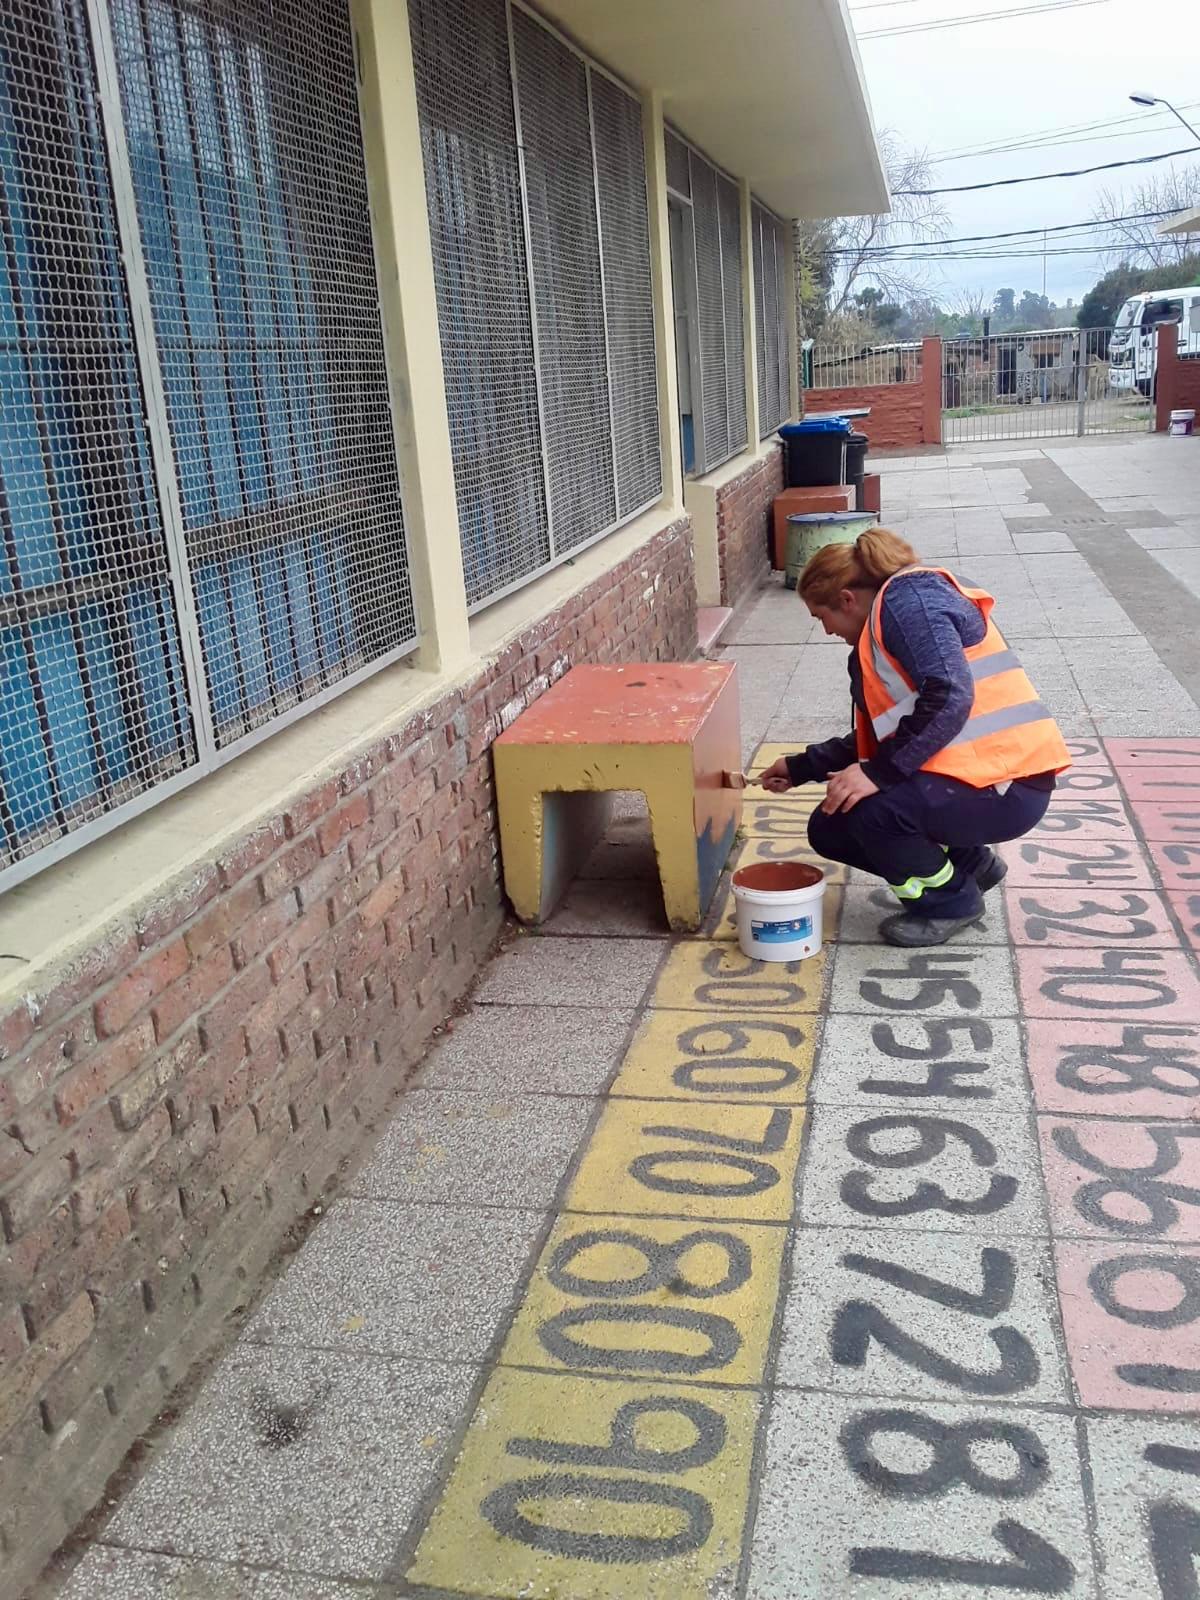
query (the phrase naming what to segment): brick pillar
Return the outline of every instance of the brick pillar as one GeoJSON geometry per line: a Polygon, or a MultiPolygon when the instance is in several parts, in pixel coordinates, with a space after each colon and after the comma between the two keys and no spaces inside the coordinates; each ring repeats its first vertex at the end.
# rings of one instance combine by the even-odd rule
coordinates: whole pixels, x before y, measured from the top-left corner
{"type": "Polygon", "coordinates": [[[939,336],[928,336],[922,340],[922,431],[924,444],[940,444],[942,440],[941,422],[942,408],[942,342],[939,336]]]}
{"type": "Polygon", "coordinates": [[[1156,431],[1164,432],[1168,431],[1171,410],[1175,408],[1175,403],[1179,373],[1178,362],[1178,330],[1174,324],[1161,324],[1157,330],[1157,364],[1156,431]]]}

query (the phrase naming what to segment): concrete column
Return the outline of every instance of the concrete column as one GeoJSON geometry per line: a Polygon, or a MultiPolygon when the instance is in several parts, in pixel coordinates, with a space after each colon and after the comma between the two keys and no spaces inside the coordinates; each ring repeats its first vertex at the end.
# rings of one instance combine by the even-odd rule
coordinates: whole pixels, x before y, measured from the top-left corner
{"type": "Polygon", "coordinates": [[[358,53],[361,110],[382,313],[414,590],[420,630],[419,667],[434,672],[453,672],[472,656],[425,190],[424,173],[407,7],[394,0],[349,0],[358,53]]]}
{"type": "Polygon", "coordinates": [[[926,336],[922,342],[922,430],[926,444],[940,444],[942,440],[942,340],[936,336],[926,336]]]}

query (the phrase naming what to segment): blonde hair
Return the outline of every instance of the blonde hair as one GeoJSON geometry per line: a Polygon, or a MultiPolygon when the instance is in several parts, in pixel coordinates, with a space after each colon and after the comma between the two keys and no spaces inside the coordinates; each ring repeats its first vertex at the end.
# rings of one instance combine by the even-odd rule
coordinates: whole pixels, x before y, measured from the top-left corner
{"type": "Polygon", "coordinates": [[[897,534],[882,528],[874,528],[860,535],[854,544],[831,544],[818,551],[804,567],[798,586],[799,596],[810,606],[828,607],[834,605],[842,591],[848,589],[878,590],[886,580],[905,568],[918,563],[919,558],[911,546],[897,534]]]}

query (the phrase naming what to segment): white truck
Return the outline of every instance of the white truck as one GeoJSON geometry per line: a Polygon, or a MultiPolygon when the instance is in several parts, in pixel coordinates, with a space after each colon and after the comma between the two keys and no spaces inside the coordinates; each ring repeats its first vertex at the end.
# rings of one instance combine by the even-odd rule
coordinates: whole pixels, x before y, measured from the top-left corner
{"type": "Polygon", "coordinates": [[[1114,389],[1139,392],[1148,397],[1154,394],[1157,356],[1156,328],[1170,322],[1178,326],[1178,347],[1180,354],[1200,356],[1200,286],[1144,292],[1131,297],[1122,305],[1109,344],[1109,382],[1114,389]]]}

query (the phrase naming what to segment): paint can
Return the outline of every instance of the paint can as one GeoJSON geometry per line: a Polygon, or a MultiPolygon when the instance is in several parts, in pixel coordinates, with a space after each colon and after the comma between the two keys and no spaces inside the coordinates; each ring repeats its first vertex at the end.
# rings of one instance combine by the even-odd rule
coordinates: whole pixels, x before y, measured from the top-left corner
{"type": "Polygon", "coordinates": [[[1195,412],[1193,408],[1176,409],[1170,413],[1169,426],[1169,434],[1176,436],[1192,436],[1194,431],[1195,412]]]}
{"type": "Polygon", "coordinates": [[[782,962],[801,960],[818,954],[822,948],[823,904],[826,882],[821,870],[807,863],[776,861],[750,864],[735,871],[732,877],[740,949],[751,960],[782,962]]]}

